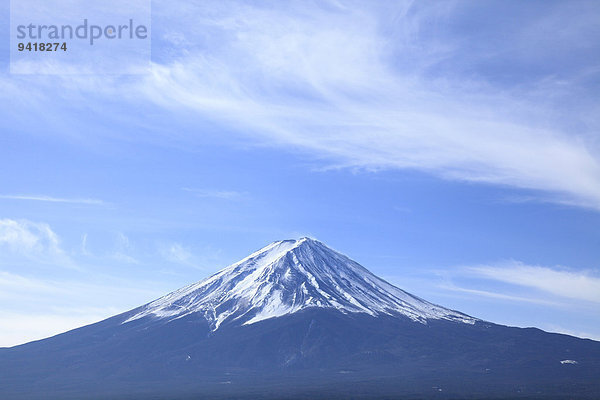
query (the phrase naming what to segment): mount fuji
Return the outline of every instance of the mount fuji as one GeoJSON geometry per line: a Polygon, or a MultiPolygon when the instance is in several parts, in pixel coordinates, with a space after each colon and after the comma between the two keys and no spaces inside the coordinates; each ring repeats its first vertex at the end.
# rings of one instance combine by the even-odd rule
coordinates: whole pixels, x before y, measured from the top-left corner
{"type": "Polygon", "coordinates": [[[313,239],[277,241],[203,280],[178,290],[147,304],[109,319],[46,339],[11,348],[0,349],[0,398],[5,399],[99,399],[310,398],[495,398],[600,398],[600,342],[545,332],[534,328],[516,328],[493,324],[429,302],[389,284],[346,256],[313,239]]]}
{"type": "Polygon", "coordinates": [[[247,325],[271,318],[287,315],[313,307],[338,310],[342,313],[363,313],[373,316],[384,315],[402,315],[424,324],[429,319],[441,319],[474,324],[476,320],[466,315],[437,306],[403,291],[387,283],[347,257],[330,249],[320,242],[307,238],[275,242],[232,265],[203,281],[178,290],[147,305],[123,323],[149,316],[171,320],[195,313],[201,314],[208,322],[213,332],[224,323],[230,322],[247,325]]]}

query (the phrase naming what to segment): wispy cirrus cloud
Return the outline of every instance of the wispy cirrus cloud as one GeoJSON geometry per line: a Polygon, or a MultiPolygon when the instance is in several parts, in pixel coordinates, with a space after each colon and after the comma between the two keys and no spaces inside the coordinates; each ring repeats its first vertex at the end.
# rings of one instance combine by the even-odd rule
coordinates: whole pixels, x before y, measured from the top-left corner
{"type": "Polygon", "coordinates": [[[445,283],[437,286],[440,289],[452,292],[463,293],[467,295],[480,296],[500,300],[515,302],[521,302],[545,305],[554,306],[561,306],[562,303],[533,296],[522,296],[491,291],[492,290],[481,290],[479,289],[462,287],[454,284],[445,283]]]}
{"type": "Polygon", "coordinates": [[[128,264],[138,264],[141,262],[132,255],[133,247],[128,236],[121,232],[118,232],[116,239],[116,249],[112,255],[112,258],[120,262],[128,264]]]}
{"type": "Polygon", "coordinates": [[[597,338],[599,333],[593,331],[600,321],[597,310],[600,303],[600,270],[580,270],[559,266],[552,267],[528,264],[518,261],[510,260],[499,262],[431,270],[418,270],[408,269],[404,275],[389,277],[390,281],[412,293],[423,295],[429,300],[457,309],[482,319],[507,325],[526,327],[535,326],[542,329],[584,337],[597,338]],[[566,316],[560,318],[556,316],[561,314],[566,316]]]}
{"type": "MultiPolygon", "coordinates": [[[[150,75],[130,78],[61,76],[50,83],[43,77],[29,77],[0,81],[11,101],[19,99],[24,87],[42,88],[34,99],[58,89],[65,100],[85,93],[87,104],[118,98],[118,108],[151,106],[174,113],[178,122],[220,124],[218,136],[225,141],[242,138],[247,142],[303,153],[331,168],[396,169],[422,171],[444,179],[494,185],[536,191],[532,198],[600,210],[600,150],[596,135],[600,126],[597,96],[591,89],[600,75],[598,61],[600,30],[596,21],[600,12],[593,2],[523,5],[529,12],[516,12],[509,6],[456,1],[435,7],[422,2],[321,2],[251,3],[239,1],[175,2],[153,3],[153,63],[150,75]]],[[[170,145],[175,141],[198,143],[206,133],[177,133],[167,129],[153,137],[170,145]]],[[[199,196],[230,199],[238,196],[229,191],[207,191],[199,196]]],[[[147,118],[136,122],[147,127],[147,118]]]]}
{"type": "Polygon", "coordinates": [[[457,297],[468,299],[486,298],[499,304],[519,303],[546,306],[550,308],[570,309],[574,312],[588,312],[595,309],[600,303],[600,270],[584,270],[558,266],[551,267],[536,265],[529,265],[521,261],[509,260],[499,262],[414,272],[412,278],[408,275],[388,277],[391,282],[397,282],[400,287],[410,287],[416,293],[424,293],[428,296],[457,297]]]}
{"type": "Polygon", "coordinates": [[[163,259],[172,264],[176,264],[184,266],[198,269],[202,269],[198,264],[197,257],[193,254],[191,250],[180,243],[175,242],[167,245],[163,245],[159,247],[159,252],[163,259]]]}
{"type": "Polygon", "coordinates": [[[516,261],[495,265],[484,265],[464,268],[466,272],[474,276],[538,290],[560,298],[565,298],[596,303],[600,303],[600,275],[582,271],[575,271],[564,268],[553,268],[529,265],[516,261]]]}
{"type": "Polygon", "coordinates": [[[222,259],[223,253],[220,249],[207,245],[199,247],[193,247],[177,242],[171,242],[158,245],[158,251],[162,258],[170,264],[194,268],[200,270],[213,270],[222,266],[222,259]]]}
{"type": "Polygon", "coordinates": [[[161,253],[167,260],[180,263],[186,264],[190,262],[192,255],[190,251],[182,246],[181,244],[177,243],[173,243],[166,247],[161,249],[161,253]]]}
{"type": "MultiPolygon", "coordinates": [[[[202,52],[187,47],[183,56],[155,64],[152,74],[138,87],[147,99],[163,107],[189,109],[229,125],[262,144],[309,152],[333,166],[375,169],[417,169],[446,179],[492,184],[540,191],[544,200],[600,210],[600,155],[591,131],[600,124],[581,109],[573,109],[565,118],[585,120],[589,128],[576,136],[566,129],[567,122],[556,123],[558,99],[571,100],[565,87],[577,92],[583,90],[582,75],[595,60],[583,58],[580,69],[572,65],[560,81],[540,62],[540,74],[530,76],[529,84],[519,86],[520,77],[504,83],[489,74],[481,64],[490,62],[509,70],[532,61],[526,43],[535,48],[541,61],[552,57],[542,52],[533,38],[545,41],[554,24],[559,24],[558,14],[575,19],[575,15],[559,7],[546,10],[527,30],[525,40],[504,41],[498,32],[486,32],[496,38],[496,52],[469,51],[474,44],[445,25],[471,6],[461,3],[436,9],[408,2],[380,8],[356,1],[351,8],[335,2],[326,7],[310,6],[310,16],[293,5],[285,11],[276,6],[257,7],[230,1],[227,6],[186,6],[186,13],[202,16],[194,19],[195,30],[183,18],[179,34],[200,45],[202,52]],[[476,73],[464,71],[468,62],[481,67],[476,73]],[[206,41],[218,38],[218,49],[206,41]],[[432,21],[436,29],[429,32],[432,21]]],[[[585,18],[555,45],[565,55],[569,54],[568,43],[590,42],[586,29],[592,29],[592,19],[585,18]]],[[[166,21],[174,17],[173,9],[165,10],[157,6],[157,17],[166,21]]],[[[515,25],[506,27],[515,38],[524,33],[515,25]]],[[[583,109],[596,108],[592,100],[583,109]]]]}
{"type": "Polygon", "coordinates": [[[51,228],[48,224],[26,220],[0,219],[0,249],[4,249],[0,253],[0,261],[4,258],[15,256],[35,261],[44,264],[52,264],[75,269],[79,269],[71,258],[63,249],[60,244],[60,240],[58,236],[51,228]]]}
{"type": "Polygon", "coordinates": [[[0,195],[0,199],[22,200],[33,201],[56,203],[80,204],[87,205],[107,205],[104,201],[98,199],[86,198],[65,198],[55,197],[43,195],[0,195]]]}
{"type": "Polygon", "coordinates": [[[211,198],[229,200],[235,200],[243,198],[245,194],[241,192],[237,191],[226,190],[204,189],[189,188],[185,187],[187,188],[182,188],[182,190],[193,193],[196,197],[203,198],[211,198]]]}

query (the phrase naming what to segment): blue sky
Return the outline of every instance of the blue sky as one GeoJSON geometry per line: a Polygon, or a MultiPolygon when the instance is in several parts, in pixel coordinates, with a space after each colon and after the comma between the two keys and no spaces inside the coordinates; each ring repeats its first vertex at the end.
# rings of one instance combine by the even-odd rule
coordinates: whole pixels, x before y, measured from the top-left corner
{"type": "MultiPolygon", "coordinates": [[[[436,303],[497,323],[540,328],[600,339],[600,113],[597,89],[600,82],[600,8],[596,2],[447,2],[349,1],[248,2],[204,1],[152,2],[152,67],[146,75],[10,75],[7,39],[0,44],[0,347],[44,337],[125,311],[211,274],[274,240],[312,235],[400,287],[436,303]]],[[[9,3],[2,2],[1,35],[8,39],[9,3]]]]}

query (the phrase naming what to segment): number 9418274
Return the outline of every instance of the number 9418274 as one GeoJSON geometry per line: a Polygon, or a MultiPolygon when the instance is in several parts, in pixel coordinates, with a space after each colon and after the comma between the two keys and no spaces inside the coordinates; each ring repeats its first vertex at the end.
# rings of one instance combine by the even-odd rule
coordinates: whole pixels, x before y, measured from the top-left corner
{"type": "Polygon", "coordinates": [[[37,43],[39,42],[30,42],[26,43],[18,43],[18,51],[30,51],[43,52],[45,51],[50,52],[55,51],[53,52],[60,51],[67,51],[67,46],[66,42],[60,43],[53,43],[49,42],[47,43],[43,42],[37,43]]]}

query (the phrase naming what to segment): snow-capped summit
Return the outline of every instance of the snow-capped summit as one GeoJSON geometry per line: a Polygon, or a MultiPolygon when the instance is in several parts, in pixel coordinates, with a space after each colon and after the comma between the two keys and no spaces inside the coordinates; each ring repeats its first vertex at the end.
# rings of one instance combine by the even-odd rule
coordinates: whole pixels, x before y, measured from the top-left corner
{"type": "Polygon", "coordinates": [[[173,292],[142,307],[138,313],[127,319],[125,323],[147,316],[159,318],[175,319],[194,313],[199,313],[205,317],[213,330],[217,330],[224,322],[236,322],[240,324],[250,324],[263,320],[293,313],[311,307],[336,309],[343,313],[365,313],[374,316],[383,314],[402,315],[424,324],[429,319],[444,319],[472,324],[477,320],[461,313],[438,306],[412,295],[382,280],[357,263],[314,239],[303,238],[298,240],[285,240],[272,243],[234,264],[199,282],[173,292]]]}

